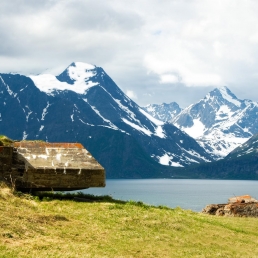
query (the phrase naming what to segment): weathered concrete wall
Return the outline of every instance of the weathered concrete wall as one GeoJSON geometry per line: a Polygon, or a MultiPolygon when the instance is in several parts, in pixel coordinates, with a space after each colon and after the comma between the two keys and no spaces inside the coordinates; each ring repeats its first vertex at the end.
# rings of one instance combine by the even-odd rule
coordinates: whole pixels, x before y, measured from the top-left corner
{"type": "Polygon", "coordinates": [[[17,189],[27,188],[41,190],[58,190],[62,191],[71,190],[83,189],[91,187],[105,187],[105,174],[103,170],[73,169],[66,169],[64,172],[64,169],[51,169],[53,168],[37,169],[29,168],[24,174],[22,180],[17,180],[16,185],[17,189]]]}
{"type": "Polygon", "coordinates": [[[6,147],[0,146],[0,180],[4,181],[8,179],[6,178],[10,178],[10,174],[11,170],[12,160],[13,148],[11,147],[6,147]]]}
{"type": "Polygon", "coordinates": [[[5,147],[1,146],[0,149],[0,180],[4,181],[13,185],[15,184],[16,180],[18,180],[22,178],[24,169],[24,162],[18,159],[18,156],[16,150],[12,147],[5,147]]]}

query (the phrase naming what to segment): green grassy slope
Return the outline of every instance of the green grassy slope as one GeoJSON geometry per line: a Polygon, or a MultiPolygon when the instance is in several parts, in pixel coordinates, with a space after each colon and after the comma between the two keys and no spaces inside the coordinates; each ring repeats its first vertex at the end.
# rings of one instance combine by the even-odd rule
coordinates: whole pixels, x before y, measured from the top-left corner
{"type": "Polygon", "coordinates": [[[133,202],[117,202],[111,199],[101,200],[93,202],[77,202],[70,200],[62,200],[46,198],[41,201],[30,195],[15,196],[9,188],[2,186],[0,190],[0,257],[35,257],[39,258],[44,257],[124,257],[258,257],[258,219],[252,218],[236,218],[216,217],[179,209],[171,209],[164,207],[153,207],[133,202]]]}

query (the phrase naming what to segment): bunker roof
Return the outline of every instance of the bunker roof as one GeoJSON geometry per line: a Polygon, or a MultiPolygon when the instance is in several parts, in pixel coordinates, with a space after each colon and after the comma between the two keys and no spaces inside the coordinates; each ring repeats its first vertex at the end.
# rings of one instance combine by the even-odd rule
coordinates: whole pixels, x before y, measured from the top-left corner
{"type": "Polygon", "coordinates": [[[86,169],[95,170],[104,169],[93,157],[80,143],[52,143],[37,141],[23,141],[19,142],[14,142],[12,147],[16,148],[18,153],[25,159],[29,166],[36,168],[61,168],[78,169],[82,168],[86,169]]]}

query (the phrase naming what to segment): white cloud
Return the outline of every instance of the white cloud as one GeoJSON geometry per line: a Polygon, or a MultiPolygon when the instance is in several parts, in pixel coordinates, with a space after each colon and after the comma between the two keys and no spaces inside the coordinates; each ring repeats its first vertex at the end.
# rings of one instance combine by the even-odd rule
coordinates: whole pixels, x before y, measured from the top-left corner
{"type": "Polygon", "coordinates": [[[128,1],[122,0],[68,0],[64,1],[52,0],[47,0],[42,3],[32,0],[24,1],[21,5],[19,0],[0,1],[0,72],[20,72],[24,74],[40,73],[48,69],[60,72],[73,61],[82,61],[102,66],[115,82],[124,90],[129,89],[129,95],[133,93],[132,98],[138,97],[140,104],[175,101],[186,103],[193,99],[195,92],[201,92],[205,95],[210,86],[214,87],[226,85],[234,92],[244,94],[239,98],[250,98],[258,101],[257,73],[258,61],[258,2],[253,0],[180,0],[165,0],[161,2],[157,0],[128,1]],[[185,87],[203,87],[202,91],[189,89],[185,87]],[[186,96],[186,92],[191,92],[192,96],[186,96]],[[182,96],[175,95],[182,91],[182,96]]]}
{"type": "Polygon", "coordinates": [[[127,90],[126,93],[127,96],[132,99],[137,99],[137,96],[134,91],[130,90],[127,90]]]}
{"type": "MultiPolygon", "coordinates": [[[[168,24],[168,14],[165,10],[160,20],[161,14],[154,15],[153,21],[156,25],[155,30],[162,30],[158,37],[154,34],[150,40],[152,47],[146,50],[145,59],[145,64],[148,69],[160,76],[160,81],[163,82],[163,78],[167,74],[175,72],[181,77],[180,81],[188,86],[206,86],[210,85],[219,86],[226,84],[230,82],[238,83],[239,75],[236,69],[236,63],[244,67],[249,66],[249,72],[248,76],[252,76],[255,69],[256,58],[257,56],[256,46],[253,45],[256,39],[258,24],[258,18],[255,11],[258,6],[254,1],[204,1],[199,0],[191,2],[192,12],[188,19],[184,16],[180,19],[170,8],[163,8],[172,12],[168,24]]],[[[180,7],[189,5],[184,1],[180,7]]],[[[250,77],[246,80],[252,79],[250,77]]]]}
{"type": "Polygon", "coordinates": [[[179,82],[178,77],[172,74],[164,74],[160,76],[160,79],[161,83],[175,83],[179,82]]]}

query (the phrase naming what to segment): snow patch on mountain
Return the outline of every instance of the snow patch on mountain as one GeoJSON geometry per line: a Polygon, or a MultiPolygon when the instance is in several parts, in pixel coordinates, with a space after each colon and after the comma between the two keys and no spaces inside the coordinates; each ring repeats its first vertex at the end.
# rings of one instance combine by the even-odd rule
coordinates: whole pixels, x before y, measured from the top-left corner
{"type": "Polygon", "coordinates": [[[140,108],[139,107],[139,111],[151,121],[156,125],[164,125],[164,122],[161,121],[153,117],[148,113],[147,112],[140,108]]]}
{"type": "Polygon", "coordinates": [[[180,163],[171,161],[173,160],[173,156],[169,156],[167,153],[163,155],[164,156],[159,157],[159,163],[163,165],[168,165],[166,166],[170,165],[176,167],[183,167],[180,163]]]}
{"type": "Polygon", "coordinates": [[[26,131],[23,132],[22,140],[26,140],[28,136],[28,133],[27,135],[26,131]]]}
{"type": "Polygon", "coordinates": [[[5,83],[4,78],[3,80],[2,76],[0,76],[0,79],[5,86],[7,91],[9,95],[14,97],[14,99],[17,95],[17,93],[15,93],[10,89],[9,85],[5,83]]]}
{"type": "Polygon", "coordinates": [[[125,123],[129,125],[140,132],[145,134],[149,136],[153,135],[151,134],[153,133],[149,130],[145,128],[131,122],[124,118],[121,119],[125,122],[123,123],[125,123]]]}
{"type": "Polygon", "coordinates": [[[156,135],[161,138],[166,138],[166,134],[165,134],[163,129],[162,127],[164,124],[165,123],[153,117],[145,111],[143,109],[139,108],[139,111],[145,116],[158,127],[155,128],[155,135],[156,135]]]}
{"type": "Polygon", "coordinates": [[[159,162],[160,164],[165,165],[169,165],[169,162],[171,162],[171,157],[168,156],[168,154],[163,155],[161,158],[160,156],[159,162]]]}
{"type": "Polygon", "coordinates": [[[228,118],[233,116],[234,115],[234,111],[233,113],[230,108],[226,105],[222,105],[219,109],[216,114],[215,120],[227,120],[228,118]]]}
{"type": "Polygon", "coordinates": [[[249,138],[236,137],[233,133],[229,134],[223,133],[222,131],[218,130],[214,130],[208,135],[206,135],[197,139],[197,141],[202,147],[206,149],[206,151],[219,157],[224,157],[226,156],[232,151],[240,145],[247,141],[249,138]]]}
{"type": "Polygon", "coordinates": [[[98,83],[96,82],[92,82],[90,79],[96,75],[96,73],[94,70],[96,67],[92,65],[78,62],[76,62],[73,67],[72,65],[67,68],[67,74],[73,82],[73,84],[70,84],[66,82],[62,82],[57,79],[56,76],[49,74],[31,75],[29,76],[32,80],[37,88],[41,91],[46,93],[50,96],[54,90],[62,90],[60,91],[68,90],[73,91],[79,94],[84,94],[86,90],[90,88],[91,87],[98,85],[98,83]]]}
{"type": "Polygon", "coordinates": [[[225,87],[221,87],[219,90],[223,98],[229,102],[230,102],[239,107],[241,106],[241,102],[237,99],[232,97],[232,93],[226,88],[228,87],[223,86],[225,87]],[[231,94],[228,93],[230,92],[231,94]]]}
{"type": "Polygon", "coordinates": [[[115,130],[119,130],[119,128],[112,123],[112,122],[101,115],[99,111],[98,111],[96,107],[92,106],[91,107],[96,114],[103,119],[104,122],[108,123],[110,128],[115,130]]]}
{"type": "Polygon", "coordinates": [[[194,138],[198,138],[198,137],[202,136],[205,131],[205,129],[206,129],[204,124],[199,120],[201,119],[193,119],[193,126],[191,128],[185,127],[180,128],[187,133],[189,135],[194,138]]]}
{"type": "Polygon", "coordinates": [[[166,138],[166,135],[163,130],[162,126],[157,126],[155,130],[155,135],[156,135],[161,138],[166,138]]]}
{"type": "Polygon", "coordinates": [[[93,70],[97,67],[95,65],[79,62],[75,62],[74,65],[72,65],[67,68],[70,78],[76,81],[78,81],[88,79],[96,75],[96,72],[93,70]]]}
{"type": "Polygon", "coordinates": [[[42,113],[41,120],[44,120],[46,115],[47,115],[48,112],[47,111],[50,106],[49,102],[47,102],[47,106],[44,108],[42,113]]]}
{"type": "Polygon", "coordinates": [[[25,106],[28,110],[26,114],[26,112],[23,108],[23,110],[25,114],[26,118],[26,122],[28,122],[30,115],[33,113],[27,105],[25,106]]]}

